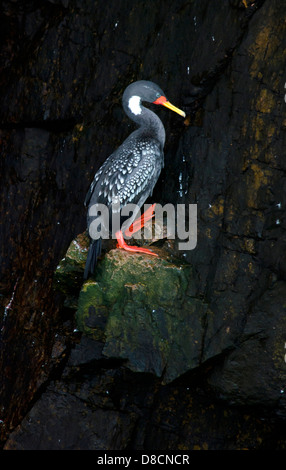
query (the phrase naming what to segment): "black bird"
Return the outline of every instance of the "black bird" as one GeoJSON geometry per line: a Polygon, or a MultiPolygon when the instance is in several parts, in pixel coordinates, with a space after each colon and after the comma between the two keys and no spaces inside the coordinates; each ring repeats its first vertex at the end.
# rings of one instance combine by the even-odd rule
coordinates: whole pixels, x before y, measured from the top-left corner
{"type": "MultiPolygon", "coordinates": [[[[165,129],[159,117],[152,111],[141,105],[143,101],[164,106],[185,117],[185,113],[171,104],[166,98],[164,93],[155,83],[143,80],[132,83],[125,89],[122,100],[125,113],[139,126],[123,143],[115,152],[110,155],[96,173],[85,200],[85,204],[88,208],[87,225],[91,239],[85,268],[84,277],[88,277],[89,273],[93,273],[96,265],[97,259],[101,251],[101,238],[97,238],[99,233],[92,230],[92,222],[98,222],[98,216],[94,211],[94,207],[98,208],[98,204],[103,204],[108,208],[110,220],[112,213],[112,203],[116,202],[120,210],[128,204],[136,204],[139,210],[147,199],[152,193],[164,164],[164,158],[163,149],[165,141],[165,129]]],[[[122,228],[113,233],[115,234],[119,247],[132,251],[147,253],[156,256],[153,252],[145,248],[128,246],[123,239],[122,228]]],[[[144,225],[144,222],[153,216],[154,204],[149,210],[147,215],[143,214],[140,220],[133,224],[136,228],[134,232],[144,225]]],[[[128,221],[130,227],[138,212],[138,210],[128,221]]],[[[101,220],[102,225],[105,221],[101,220]]]]}

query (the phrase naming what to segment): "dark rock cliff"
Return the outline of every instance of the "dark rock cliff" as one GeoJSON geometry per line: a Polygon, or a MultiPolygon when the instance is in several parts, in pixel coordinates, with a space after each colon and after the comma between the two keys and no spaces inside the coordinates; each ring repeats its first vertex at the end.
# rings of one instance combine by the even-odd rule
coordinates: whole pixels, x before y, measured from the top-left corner
{"type": "MultiPolygon", "coordinates": [[[[112,2],[65,0],[36,2],[5,0],[1,10],[1,105],[0,114],[1,164],[0,235],[1,370],[0,413],[1,439],[6,449],[74,449],[208,449],[268,448],[285,449],[286,388],[285,333],[286,282],[285,187],[285,61],[286,57],[285,10],[282,0],[231,0],[223,2],[195,1],[112,2]],[[192,269],[182,283],[184,294],[190,299],[182,311],[190,333],[195,359],[178,368],[176,362],[176,343],[161,356],[162,361],[157,369],[160,344],[147,345],[151,368],[130,366],[120,348],[122,343],[112,343],[112,317],[103,335],[111,340],[102,355],[102,341],[76,332],[75,314],[83,270],[75,265],[72,292],[65,292],[65,278],[55,277],[56,269],[74,239],[85,230],[84,198],[94,173],[105,159],[134,128],[121,109],[121,96],[126,86],[136,79],[149,79],[159,84],[173,103],[186,110],[186,122],[162,109],[157,111],[166,127],[165,166],[153,195],[154,202],[198,204],[198,241],[195,249],[182,254],[172,245],[174,255],[192,269]],[[161,380],[171,363],[170,373],[167,384],[161,380]],[[199,318],[198,324],[192,324],[190,316],[199,318]]],[[[139,297],[131,296],[137,306],[145,291],[139,289],[139,297]]],[[[171,325],[164,339],[170,341],[171,325]]]]}

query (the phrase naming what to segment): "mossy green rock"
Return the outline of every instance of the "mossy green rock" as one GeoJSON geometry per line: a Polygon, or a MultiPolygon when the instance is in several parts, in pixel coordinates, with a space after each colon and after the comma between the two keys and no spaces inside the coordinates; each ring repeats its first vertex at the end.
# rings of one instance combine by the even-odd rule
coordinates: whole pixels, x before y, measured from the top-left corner
{"type": "Polygon", "coordinates": [[[152,373],[162,378],[164,382],[169,382],[191,369],[198,366],[200,361],[203,324],[206,307],[200,300],[188,296],[188,285],[192,280],[192,271],[189,265],[147,255],[132,254],[116,249],[109,252],[98,266],[95,278],[89,280],[83,285],[79,298],[77,316],[78,329],[95,339],[104,342],[103,354],[108,357],[125,359],[127,367],[134,371],[152,373]]]}

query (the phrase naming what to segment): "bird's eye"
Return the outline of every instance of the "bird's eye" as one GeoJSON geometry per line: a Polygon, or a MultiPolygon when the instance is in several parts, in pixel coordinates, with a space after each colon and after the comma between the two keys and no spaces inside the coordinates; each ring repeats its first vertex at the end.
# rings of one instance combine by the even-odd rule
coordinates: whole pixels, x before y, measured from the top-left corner
{"type": "Polygon", "coordinates": [[[161,95],[158,91],[156,94],[156,98],[160,98],[161,95]]]}

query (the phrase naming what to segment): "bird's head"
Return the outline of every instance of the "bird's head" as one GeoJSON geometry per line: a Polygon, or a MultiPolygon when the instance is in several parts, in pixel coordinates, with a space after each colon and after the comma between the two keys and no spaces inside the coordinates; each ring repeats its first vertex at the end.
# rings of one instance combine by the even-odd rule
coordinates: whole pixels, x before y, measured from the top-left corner
{"type": "Polygon", "coordinates": [[[164,93],[159,86],[152,82],[148,81],[141,80],[133,83],[128,86],[125,91],[123,95],[123,103],[127,104],[127,105],[133,114],[141,114],[141,101],[152,103],[158,105],[162,105],[170,109],[175,112],[184,117],[186,116],[185,112],[170,103],[167,99],[164,93]]]}

